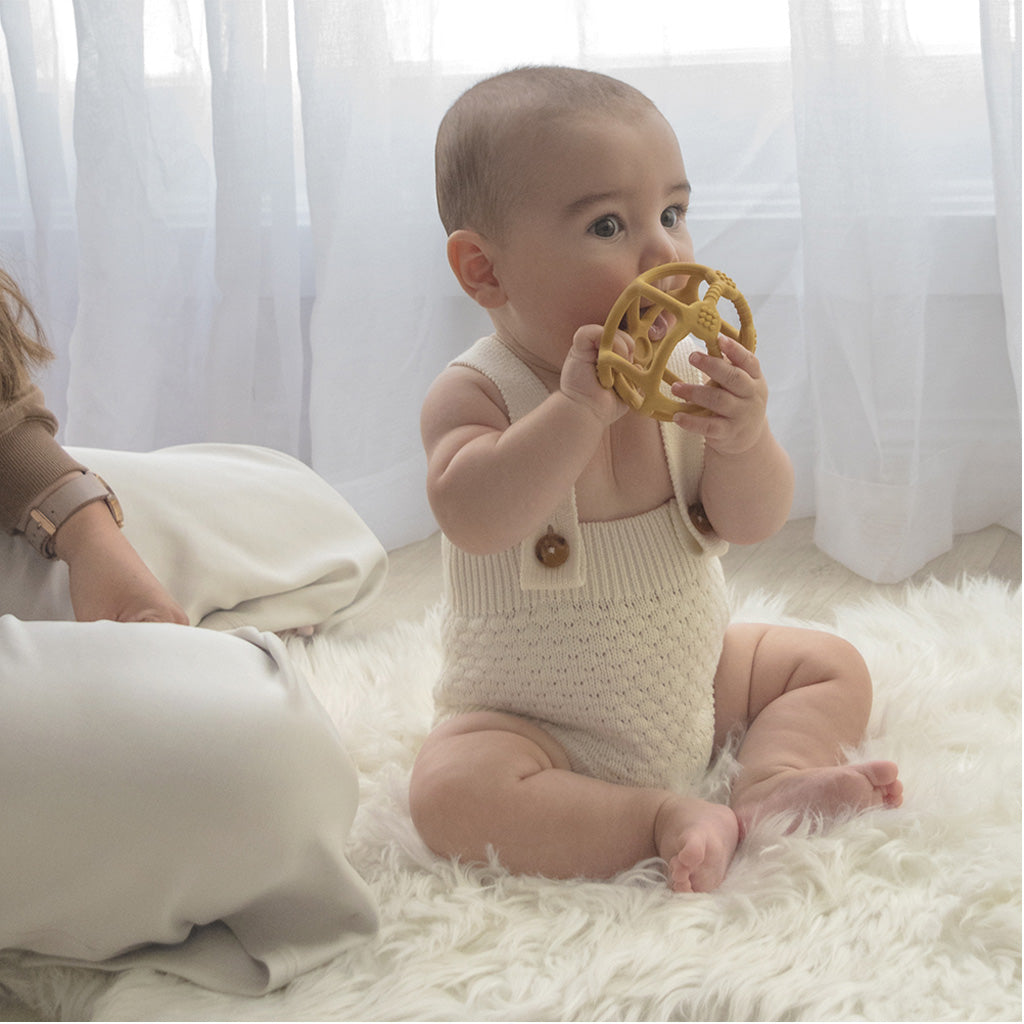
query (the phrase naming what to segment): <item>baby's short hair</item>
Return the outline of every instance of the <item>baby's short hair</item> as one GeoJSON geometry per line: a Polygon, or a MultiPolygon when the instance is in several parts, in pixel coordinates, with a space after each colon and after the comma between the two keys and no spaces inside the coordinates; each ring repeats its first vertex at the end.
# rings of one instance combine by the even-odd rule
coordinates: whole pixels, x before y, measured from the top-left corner
{"type": "Polygon", "coordinates": [[[439,213],[448,234],[463,227],[497,237],[505,227],[506,220],[518,197],[521,143],[526,129],[540,130],[559,118],[598,113],[618,113],[657,108],[643,93],[628,84],[602,74],[574,68],[553,66],[528,66],[514,69],[483,80],[462,94],[449,109],[439,128],[435,151],[436,190],[439,213]]]}

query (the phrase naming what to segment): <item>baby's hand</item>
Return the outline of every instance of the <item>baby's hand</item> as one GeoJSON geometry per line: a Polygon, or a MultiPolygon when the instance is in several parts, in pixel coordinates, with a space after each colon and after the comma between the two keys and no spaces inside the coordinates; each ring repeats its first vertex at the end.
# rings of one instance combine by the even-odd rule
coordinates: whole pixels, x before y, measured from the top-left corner
{"type": "Polygon", "coordinates": [[[681,412],[672,417],[684,429],[705,435],[708,446],[723,455],[741,454],[754,446],[761,437],[766,422],[767,388],[757,357],[736,341],[720,334],[719,341],[724,358],[719,359],[700,351],[690,354],[690,362],[716,384],[688,384],[680,381],[672,385],[671,391],[676,397],[709,410],[711,415],[702,416],[681,412]]]}
{"type": "MultiPolygon", "coordinates": [[[[617,420],[629,410],[629,406],[624,403],[613,390],[604,388],[597,376],[596,367],[603,331],[601,325],[586,325],[576,330],[571,348],[563,365],[560,382],[561,392],[584,405],[602,422],[609,425],[617,420]]],[[[633,355],[633,340],[622,331],[617,331],[612,348],[619,354],[630,360],[633,355]]]]}

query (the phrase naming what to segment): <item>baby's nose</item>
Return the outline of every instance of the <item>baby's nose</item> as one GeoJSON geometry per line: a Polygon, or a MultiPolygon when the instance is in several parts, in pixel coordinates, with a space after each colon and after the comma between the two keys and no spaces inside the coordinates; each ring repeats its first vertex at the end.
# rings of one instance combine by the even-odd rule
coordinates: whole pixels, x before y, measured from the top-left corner
{"type": "Polygon", "coordinates": [[[653,233],[644,249],[641,270],[643,272],[664,264],[680,261],[682,257],[678,249],[676,240],[662,229],[653,233]]]}

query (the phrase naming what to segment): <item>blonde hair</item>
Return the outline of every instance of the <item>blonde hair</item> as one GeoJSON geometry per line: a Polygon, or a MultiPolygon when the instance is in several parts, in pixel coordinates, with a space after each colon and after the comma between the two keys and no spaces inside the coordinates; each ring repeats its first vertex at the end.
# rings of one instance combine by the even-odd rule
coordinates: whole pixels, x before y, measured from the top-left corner
{"type": "Polygon", "coordinates": [[[44,364],[54,357],[48,346],[40,324],[28,301],[15,281],[7,272],[0,268],[0,401],[9,403],[30,381],[30,367],[44,364]]]}
{"type": "Polygon", "coordinates": [[[462,94],[447,111],[439,127],[435,150],[436,191],[439,214],[448,234],[465,227],[498,238],[520,194],[517,184],[522,178],[522,143],[526,132],[541,132],[565,117],[657,109],[641,91],[606,75],[568,67],[542,66],[517,68],[483,80],[462,94]]]}

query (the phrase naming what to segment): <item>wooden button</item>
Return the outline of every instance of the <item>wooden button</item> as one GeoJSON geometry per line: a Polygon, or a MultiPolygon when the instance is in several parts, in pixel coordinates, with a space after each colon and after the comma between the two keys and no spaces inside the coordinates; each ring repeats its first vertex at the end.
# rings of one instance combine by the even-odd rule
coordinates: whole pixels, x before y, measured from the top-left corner
{"type": "Polygon", "coordinates": [[[688,513],[691,521],[699,533],[706,535],[714,534],[714,528],[707,516],[704,508],[702,504],[698,502],[689,506],[688,513]]]}
{"type": "Polygon", "coordinates": [[[536,557],[545,567],[556,568],[562,565],[568,560],[570,553],[570,546],[564,537],[554,532],[550,524],[547,533],[538,540],[535,549],[536,557]]]}

